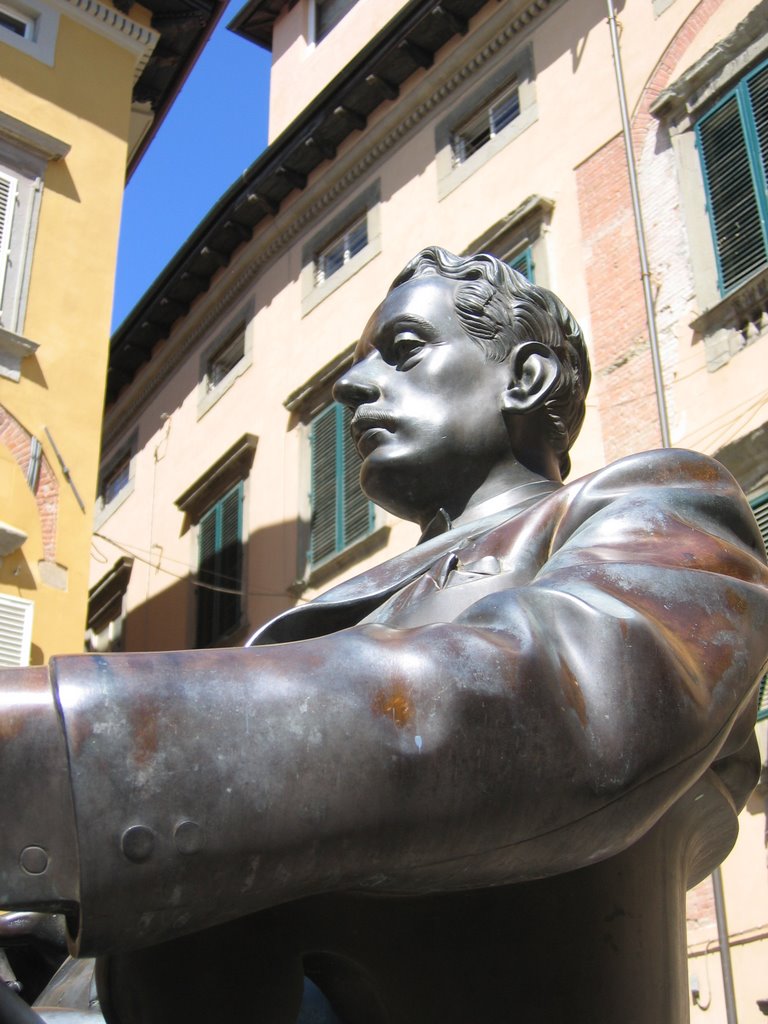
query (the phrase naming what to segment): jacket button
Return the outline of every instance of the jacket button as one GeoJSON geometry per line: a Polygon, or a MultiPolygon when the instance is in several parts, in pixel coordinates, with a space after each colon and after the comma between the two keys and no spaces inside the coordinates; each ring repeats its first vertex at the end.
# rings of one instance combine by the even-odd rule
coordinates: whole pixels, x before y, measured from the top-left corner
{"type": "Polygon", "coordinates": [[[204,836],[201,828],[198,823],[192,820],[185,820],[178,824],[174,832],[174,842],[178,851],[183,854],[191,854],[200,850],[203,845],[204,836]]]}
{"type": "Polygon", "coordinates": [[[48,854],[42,847],[36,846],[28,846],[21,851],[19,862],[21,867],[27,874],[34,875],[39,875],[45,872],[48,865],[48,854]]]}
{"type": "Polygon", "coordinates": [[[155,840],[155,835],[151,828],[141,825],[129,827],[123,834],[121,840],[121,848],[124,855],[127,859],[135,863],[140,863],[149,859],[153,852],[155,840]]]}

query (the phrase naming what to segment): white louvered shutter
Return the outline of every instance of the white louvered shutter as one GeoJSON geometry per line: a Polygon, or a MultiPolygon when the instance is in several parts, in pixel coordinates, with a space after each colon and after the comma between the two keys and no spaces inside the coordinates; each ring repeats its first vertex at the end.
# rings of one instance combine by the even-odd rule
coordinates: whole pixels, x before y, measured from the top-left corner
{"type": "Polygon", "coordinates": [[[0,594],[0,667],[23,667],[29,664],[33,610],[33,602],[28,600],[7,595],[0,594]]]}
{"type": "Polygon", "coordinates": [[[2,313],[2,299],[10,247],[11,231],[17,191],[17,179],[7,173],[0,171],[0,313],[2,313]]]}

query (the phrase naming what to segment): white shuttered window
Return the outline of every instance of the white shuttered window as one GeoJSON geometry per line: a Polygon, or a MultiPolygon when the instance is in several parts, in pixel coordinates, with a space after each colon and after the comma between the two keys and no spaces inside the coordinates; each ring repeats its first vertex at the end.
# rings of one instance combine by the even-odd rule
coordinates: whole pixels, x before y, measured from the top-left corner
{"type": "Polygon", "coordinates": [[[0,667],[23,667],[29,664],[33,610],[33,602],[28,600],[7,595],[0,594],[0,667]]]}
{"type": "Polygon", "coordinates": [[[0,170],[0,314],[2,310],[2,299],[10,247],[11,231],[17,191],[17,179],[0,170]]]}

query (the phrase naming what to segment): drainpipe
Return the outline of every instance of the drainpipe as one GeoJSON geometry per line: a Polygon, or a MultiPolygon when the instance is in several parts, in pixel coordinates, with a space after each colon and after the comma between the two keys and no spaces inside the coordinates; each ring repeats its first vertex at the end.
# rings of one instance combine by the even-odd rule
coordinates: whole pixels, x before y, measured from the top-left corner
{"type": "Polygon", "coordinates": [[[725,907],[721,870],[719,865],[712,874],[713,888],[716,918],[726,1010],[727,1024],[738,1024],[730,951],[730,946],[725,907]]]}
{"type": "Polygon", "coordinates": [[[659,421],[663,448],[668,448],[671,444],[658,340],[647,253],[629,116],[627,104],[616,19],[613,0],[607,0],[608,16],[615,73],[621,116],[635,226],[641,267],[641,276],[653,369],[659,421]]]}

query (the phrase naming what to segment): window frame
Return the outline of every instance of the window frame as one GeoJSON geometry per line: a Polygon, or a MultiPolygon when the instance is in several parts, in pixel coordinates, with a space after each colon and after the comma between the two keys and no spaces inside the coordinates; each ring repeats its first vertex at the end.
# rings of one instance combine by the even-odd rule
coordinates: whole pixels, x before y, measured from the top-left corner
{"type": "Polygon", "coordinates": [[[368,537],[375,530],[376,520],[374,506],[357,485],[355,494],[350,497],[348,490],[350,483],[350,460],[359,467],[360,460],[349,432],[349,425],[352,415],[349,408],[333,401],[313,417],[309,424],[310,466],[310,532],[307,558],[310,568],[314,570],[340,555],[368,537]],[[316,478],[318,459],[319,427],[327,421],[331,422],[330,433],[334,450],[329,460],[333,462],[333,496],[332,521],[333,547],[316,557],[314,549],[315,538],[314,534],[318,500],[317,491],[319,484],[316,478]],[[367,505],[367,519],[365,527],[361,532],[352,532],[351,536],[347,535],[347,522],[348,506],[352,500],[361,501],[367,505]]]}
{"type": "Polygon", "coordinates": [[[435,127],[435,136],[438,200],[442,200],[530,127],[538,119],[532,46],[528,42],[509,57],[505,56],[474,88],[465,92],[435,127]],[[495,105],[513,87],[517,89],[519,112],[495,134],[459,163],[454,159],[454,139],[464,126],[495,105]]]}
{"type": "Polygon", "coordinates": [[[234,384],[252,365],[252,335],[250,327],[253,318],[250,304],[247,309],[243,310],[235,317],[229,320],[227,324],[203,350],[200,357],[197,410],[198,420],[224,396],[234,384]],[[211,366],[216,357],[242,339],[242,354],[219,379],[213,382],[211,378],[211,366]]]}
{"type": "MultiPolygon", "coordinates": [[[[768,266],[768,166],[764,165],[758,134],[754,108],[749,88],[750,82],[761,75],[765,75],[766,109],[768,114],[768,60],[764,60],[745,74],[709,109],[698,118],[694,127],[696,146],[701,164],[701,170],[717,274],[717,283],[720,297],[724,299],[755,275],[768,266]],[[757,214],[762,243],[763,259],[759,266],[752,266],[733,281],[725,281],[723,265],[723,239],[721,239],[713,201],[713,185],[706,155],[702,129],[716,118],[726,106],[734,102],[740,130],[740,140],[743,139],[748,171],[757,214]]],[[[768,121],[765,127],[768,133],[768,121]]]]}
{"type": "Polygon", "coordinates": [[[199,649],[217,646],[237,633],[243,627],[245,603],[244,586],[245,543],[243,539],[244,511],[244,481],[240,480],[222,494],[199,518],[196,531],[197,558],[195,580],[195,647],[199,649]],[[230,501],[236,508],[235,540],[228,543],[224,534],[230,501]],[[212,552],[204,553],[205,532],[213,524],[214,547],[212,552]],[[229,546],[233,546],[237,570],[233,575],[229,575],[230,566],[222,567],[222,559],[232,557],[229,546]],[[226,598],[237,598],[231,602],[235,610],[235,615],[225,615],[224,611],[226,598]],[[211,569],[204,567],[204,563],[212,558],[215,566],[211,569]],[[213,578],[205,583],[201,577],[208,572],[213,578]],[[202,626],[210,630],[204,633],[202,626]]]}
{"type": "Polygon", "coordinates": [[[55,52],[59,23],[59,11],[39,0],[0,0],[0,6],[12,16],[29,23],[32,31],[21,35],[0,24],[0,44],[4,43],[35,59],[48,66],[55,66],[55,52]]]}
{"type": "Polygon", "coordinates": [[[345,4],[344,10],[328,25],[323,27],[321,23],[320,11],[324,6],[328,6],[334,0],[310,0],[309,9],[309,28],[308,35],[311,45],[318,45],[324,40],[355,6],[358,0],[344,0],[345,4]]]}
{"type": "Polygon", "coordinates": [[[138,434],[135,432],[129,440],[119,448],[107,459],[103,461],[100,469],[94,523],[94,529],[98,529],[133,493],[135,486],[137,443],[138,434]],[[124,485],[120,488],[107,500],[108,483],[113,479],[120,467],[127,464],[127,474],[124,485]]]}
{"type": "Polygon", "coordinates": [[[382,251],[381,226],[381,191],[380,180],[375,180],[332,217],[304,244],[302,251],[301,294],[301,316],[305,316],[354,276],[382,251]],[[345,260],[337,270],[319,280],[317,272],[317,258],[341,239],[365,217],[367,238],[365,245],[345,260]]]}
{"type": "Polygon", "coordinates": [[[516,76],[493,96],[484,101],[474,113],[451,132],[451,143],[454,167],[464,163],[496,138],[521,115],[520,92],[516,76]],[[493,112],[512,94],[514,94],[516,112],[498,128],[495,122],[493,112]],[[480,135],[484,135],[487,129],[487,137],[479,142],[475,141],[480,135]],[[467,151],[468,142],[472,144],[471,150],[467,151]]]}
{"type": "Polygon", "coordinates": [[[322,249],[316,254],[314,262],[316,287],[322,286],[336,273],[342,270],[344,266],[368,245],[368,220],[367,211],[355,218],[349,226],[324,245],[322,249]],[[335,250],[340,250],[341,262],[328,273],[327,266],[330,254],[335,250]],[[359,245],[360,238],[355,238],[355,233],[364,227],[364,238],[359,245]]]}
{"type": "Polygon", "coordinates": [[[547,287],[549,279],[549,264],[546,239],[555,205],[553,200],[535,194],[526,198],[522,203],[476,238],[463,251],[464,256],[478,252],[488,252],[514,267],[514,263],[524,257],[533,277],[526,275],[531,282],[547,287]]]}

